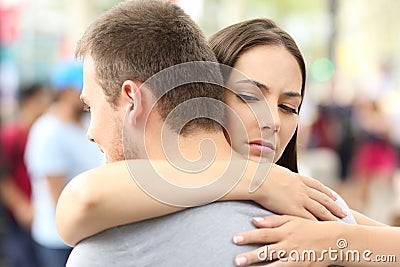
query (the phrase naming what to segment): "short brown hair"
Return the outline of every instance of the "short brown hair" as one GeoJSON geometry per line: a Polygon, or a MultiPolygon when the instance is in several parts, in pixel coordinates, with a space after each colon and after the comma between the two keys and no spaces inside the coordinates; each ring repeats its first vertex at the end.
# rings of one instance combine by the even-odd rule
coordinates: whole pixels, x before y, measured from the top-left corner
{"type": "MultiPolygon", "coordinates": [[[[95,63],[98,82],[112,106],[117,106],[116,101],[120,93],[119,89],[125,80],[130,79],[144,82],[153,75],[169,67],[182,63],[196,61],[208,61],[217,62],[214,54],[208,45],[206,38],[198,27],[182,9],[171,3],[153,0],[146,1],[127,1],[119,4],[108,11],[91,24],[79,42],[75,53],[77,57],[84,57],[89,53],[95,63]]],[[[173,109],[186,100],[202,97],[212,98],[223,102],[224,90],[218,86],[202,83],[191,83],[177,87],[164,95],[157,103],[157,110],[164,120],[173,109]]],[[[189,122],[186,126],[211,130],[221,129],[219,124],[212,120],[205,118],[200,118],[189,122]]],[[[221,105],[213,110],[210,116],[224,119],[224,110],[221,105]]],[[[187,113],[203,113],[197,111],[206,108],[202,104],[193,104],[187,113]]],[[[182,114],[177,116],[173,125],[180,125],[188,115],[182,114]]],[[[152,93],[155,93],[156,88],[151,88],[152,93]]],[[[211,75],[221,75],[217,72],[211,75]]]]}
{"type": "MultiPolygon", "coordinates": [[[[286,32],[280,28],[271,19],[254,19],[241,22],[227,27],[219,31],[210,37],[209,43],[217,58],[220,63],[233,67],[241,55],[247,50],[260,45],[265,45],[282,46],[294,56],[300,68],[302,76],[301,96],[304,97],[306,77],[306,71],[305,62],[301,53],[294,39],[286,32]]],[[[297,162],[297,128],[291,140],[290,140],[277,164],[296,172],[298,171],[297,162]]],[[[230,73],[223,73],[225,79],[228,79],[230,73]]]]}

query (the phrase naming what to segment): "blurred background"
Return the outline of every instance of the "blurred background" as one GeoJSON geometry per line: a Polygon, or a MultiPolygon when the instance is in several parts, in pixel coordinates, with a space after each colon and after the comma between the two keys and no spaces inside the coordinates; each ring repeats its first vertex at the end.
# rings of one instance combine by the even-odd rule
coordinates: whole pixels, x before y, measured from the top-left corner
{"type": "MultiPolygon", "coordinates": [[[[399,196],[400,184],[397,155],[400,150],[400,54],[400,1],[395,0],[204,0],[175,0],[200,26],[207,36],[228,25],[247,19],[261,17],[271,18],[294,37],[305,57],[308,71],[305,103],[300,114],[300,169],[302,173],[318,179],[341,194],[351,207],[381,222],[394,225],[399,224],[400,204],[399,196]]],[[[75,44],[91,21],[103,12],[120,1],[111,0],[0,0],[0,99],[1,122],[5,123],[15,117],[19,109],[17,95],[26,84],[38,83],[49,84],[54,66],[57,62],[73,58],[75,44]]]]}

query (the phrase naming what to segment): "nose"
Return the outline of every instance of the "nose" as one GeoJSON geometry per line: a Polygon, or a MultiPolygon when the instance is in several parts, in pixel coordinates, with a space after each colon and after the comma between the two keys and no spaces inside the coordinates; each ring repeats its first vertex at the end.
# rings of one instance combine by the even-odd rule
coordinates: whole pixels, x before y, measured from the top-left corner
{"type": "Polygon", "coordinates": [[[280,131],[281,125],[281,121],[279,113],[279,109],[277,108],[273,108],[272,110],[271,108],[272,118],[272,122],[271,127],[274,132],[277,133],[280,131]]]}
{"type": "Polygon", "coordinates": [[[267,101],[268,106],[267,110],[264,110],[261,115],[258,115],[261,128],[267,130],[272,131],[275,133],[279,132],[281,127],[281,120],[279,110],[277,103],[271,103],[272,101],[271,100],[267,101]]]}
{"type": "Polygon", "coordinates": [[[90,129],[88,130],[86,136],[87,134],[87,139],[91,142],[95,143],[95,140],[92,136],[90,132],[90,129]]]}

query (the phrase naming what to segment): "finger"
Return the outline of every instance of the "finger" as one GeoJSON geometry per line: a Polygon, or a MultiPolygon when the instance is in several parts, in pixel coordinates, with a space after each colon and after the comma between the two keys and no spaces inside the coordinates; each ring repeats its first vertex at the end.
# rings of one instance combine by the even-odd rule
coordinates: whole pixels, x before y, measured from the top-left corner
{"type": "Polygon", "coordinates": [[[341,218],[345,217],[346,215],[345,211],[336,203],[331,199],[324,194],[314,189],[310,189],[308,194],[311,199],[307,202],[306,207],[311,213],[317,217],[322,220],[338,220],[334,215],[341,218]]]}
{"type": "Polygon", "coordinates": [[[281,235],[277,229],[275,228],[271,229],[267,228],[261,228],[263,229],[258,229],[246,232],[244,232],[236,234],[233,238],[233,242],[238,245],[249,244],[264,244],[275,243],[281,240],[281,235]]]}
{"type": "Polygon", "coordinates": [[[317,221],[318,221],[317,217],[306,208],[307,204],[310,205],[308,202],[311,201],[315,201],[308,196],[309,195],[304,195],[304,200],[300,201],[295,205],[294,204],[291,210],[286,210],[286,213],[284,214],[291,214],[289,215],[278,215],[281,216],[292,216],[299,217],[310,220],[317,221]]]}
{"type": "Polygon", "coordinates": [[[322,193],[323,193],[333,200],[335,201],[337,200],[337,196],[327,187],[317,180],[309,177],[303,176],[301,176],[303,181],[307,186],[319,191],[322,193]]]}
{"type": "MultiPolygon", "coordinates": [[[[300,206],[295,210],[291,212],[292,215],[306,219],[314,221],[318,221],[317,217],[305,207],[306,205],[303,207],[304,206],[300,206]]],[[[309,201],[314,201],[311,199],[309,199],[309,201]]]]}
{"type": "Polygon", "coordinates": [[[256,217],[252,219],[253,224],[258,227],[267,228],[275,228],[281,226],[291,220],[294,217],[287,215],[269,215],[271,216],[260,217],[256,217]]]}
{"type": "MultiPolygon", "coordinates": [[[[265,257],[265,261],[271,262],[270,263],[267,267],[274,266],[285,267],[304,266],[304,263],[300,265],[296,257],[290,256],[290,254],[292,250],[289,250],[289,246],[284,242],[280,242],[278,243],[264,246],[262,253],[259,248],[259,250],[257,255],[256,255],[258,260],[259,257],[262,261],[265,257]]],[[[254,255],[250,256],[254,257],[254,255]]]]}
{"type": "Polygon", "coordinates": [[[261,247],[252,251],[247,252],[239,255],[235,257],[234,262],[236,266],[246,266],[250,264],[266,261],[265,252],[268,252],[265,250],[268,250],[268,247],[264,246],[262,247],[261,247]]]}
{"type": "Polygon", "coordinates": [[[327,209],[319,203],[315,201],[310,201],[310,202],[307,206],[311,213],[318,217],[320,220],[325,221],[336,221],[340,220],[336,217],[327,209]]]}
{"type": "Polygon", "coordinates": [[[278,260],[267,265],[266,267],[299,267],[298,263],[288,260],[283,259],[281,259],[283,260],[278,260]]]}
{"type": "MultiPolygon", "coordinates": [[[[278,244],[273,244],[269,245],[266,245],[254,250],[236,256],[234,261],[236,266],[248,266],[246,265],[262,262],[271,262],[276,261],[287,262],[286,257],[288,256],[286,251],[278,244]]],[[[283,265],[286,266],[288,265],[283,265]]]]}

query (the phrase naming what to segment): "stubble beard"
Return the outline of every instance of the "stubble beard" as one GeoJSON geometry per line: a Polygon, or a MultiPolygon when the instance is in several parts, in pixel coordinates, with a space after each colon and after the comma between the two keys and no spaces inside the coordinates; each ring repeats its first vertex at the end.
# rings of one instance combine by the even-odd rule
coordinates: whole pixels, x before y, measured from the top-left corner
{"type": "Polygon", "coordinates": [[[126,155],[126,149],[124,149],[123,134],[123,124],[120,118],[114,118],[112,127],[113,131],[112,138],[110,146],[110,150],[107,156],[107,162],[109,163],[117,161],[122,161],[126,159],[133,159],[129,156],[131,155],[126,155]]]}
{"type": "Polygon", "coordinates": [[[138,145],[133,135],[129,129],[123,127],[129,127],[127,123],[125,126],[120,118],[114,118],[113,133],[113,137],[111,143],[111,147],[107,162],[112,162],[133,159],[146,159],[149,157],[143,156],[146,153],[141,153],[138,145]]]}

